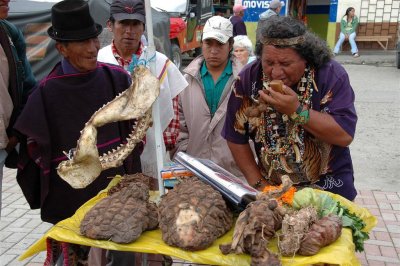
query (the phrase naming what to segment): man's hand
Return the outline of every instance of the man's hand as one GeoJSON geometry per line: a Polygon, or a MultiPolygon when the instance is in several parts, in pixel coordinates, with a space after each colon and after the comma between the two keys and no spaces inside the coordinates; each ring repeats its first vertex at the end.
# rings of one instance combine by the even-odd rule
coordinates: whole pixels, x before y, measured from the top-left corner
{"type": "Polygon", "coordinates": [[[283,85],[282,87],[284,94],[275,91],[269,87],[265,90],[259,90],[260,99],[264,102],[268,104],[273,106],[277,111],[283,114],[289,115],[296,111],[299,105],[297,93],[293,91],[289,86],[283,85]]]}
{"type": "Polygon", "coordinates": [[[17,137],[13,136],[12,135],[9,139],[9,141],[5,149],[8,154],[15,148],[19,141],[17,137]]]}

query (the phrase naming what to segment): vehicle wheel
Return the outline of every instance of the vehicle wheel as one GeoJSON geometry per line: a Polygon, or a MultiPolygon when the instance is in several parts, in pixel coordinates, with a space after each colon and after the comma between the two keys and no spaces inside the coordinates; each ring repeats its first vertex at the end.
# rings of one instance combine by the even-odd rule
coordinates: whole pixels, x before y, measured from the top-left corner
{"type": "Polygon", "coordinates": [[[176,44],[172,44],[172,56],[173,62],[179,70],[181,68],[182,64],[182,55],[179,46],[176,44]]]}

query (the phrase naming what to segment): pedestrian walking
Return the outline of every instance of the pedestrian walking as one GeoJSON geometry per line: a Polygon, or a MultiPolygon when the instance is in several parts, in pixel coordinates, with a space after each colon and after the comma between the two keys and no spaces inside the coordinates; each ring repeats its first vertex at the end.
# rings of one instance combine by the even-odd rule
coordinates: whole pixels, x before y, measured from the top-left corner
{"type": "Polygon", "coordinates": [[[245,11],[247,8],[241,4],[235,4],[233,7],[233,15],[230,19],[230,20],[233,25],[233,37],[240,35],[247,35],[247,31],[246,26],[243,20],[244,15],[245,11]]]}
{"type": "Polygon", "coordinates": [[[260,34],[261,29],[266,26],[268,19],[271,19],[269,18],[279,16],[282,6],[281,2],[278,0],[272,0],[269,5],[269,8],[264,12],[259,15],[259,20],[257,24],[256,35],[256,42],[259,40],[260,34]]]}

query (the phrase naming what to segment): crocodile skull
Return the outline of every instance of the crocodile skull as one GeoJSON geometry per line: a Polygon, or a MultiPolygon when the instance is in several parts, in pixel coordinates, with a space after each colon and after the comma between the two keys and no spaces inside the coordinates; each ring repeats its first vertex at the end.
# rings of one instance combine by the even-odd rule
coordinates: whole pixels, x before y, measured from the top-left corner
{"type": "Polygon", "coordinates": [[[72,157],[68,160],[61,162],[57,169],[59,176],[74,188],[84,188],[94,181],[100,174],[104,170],[122,165],[123,161],[132,151],[138,142],[142,140],[146,133],[152,122],[152,105],[159,95],[160,87],[158,79],[144,66],[137,66],[132,74],[132,83],[130,87],[110,102],[106,104],[94,113],[83,129],[72,157]],[[136,119],[136,125],[129,137],[126,144],[121,144],[116,150],[110,151],[102,156],[99,156],[97,145],[97,128],[109,123],[136,119]]]}

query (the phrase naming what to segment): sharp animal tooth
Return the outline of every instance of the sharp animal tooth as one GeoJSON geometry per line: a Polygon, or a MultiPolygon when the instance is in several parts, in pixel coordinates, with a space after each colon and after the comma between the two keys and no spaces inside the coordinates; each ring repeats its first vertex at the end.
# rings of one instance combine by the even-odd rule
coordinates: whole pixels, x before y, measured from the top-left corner
{"type": "Polygon", "coordinates": [[[268,178],[270,178],[272,173],[273,168],[271,165],[268,172],[268,178]]]}
{"type": "Polygon", "coordinates": [[[295,152],[296,163],[300,163],[301,161],[301,154],[299,148],[297,144],[293,144],[292,146],[293,148],[294,154],[295,152]]]}
{"type": "Polygon", "coordinates": [[[281,155],[279,159],[280,161],[280,163],[283,169],[286,173],[293,173],[293,172],[287,164],[286,159],[284,155],[281,155]]]}
{"type": "MultiPolygon", "coordinates": [[[[76,150],[72,152],[73,158],[66,161],[61,162],[57,168],[58,174],[74,188],[81,188],[85,187],[92,182],[103,170],[118,166],[122,164],[124,159],[128,156],[134,148],[136,143],[142,139],[148,128],[151,124],[151,109],[153,101],[159,96],[159,82],[146,67],[140,66],[135,69],[131,86],[123,92],[119,93],[117,97],[105,104],[94,113],[88,122],[85,123],[85,128],[79,132],[81,135],[77,142],[76,150]],[[132,127],[132,133],[128,135],[134,140],[127,139],[127,144],[120,143],[113,151],[104,152],[103,156],[99,157],[98,150],[93,144],[96,140],[97,134],[97,124],[105,124],[122,120],[135,120],[132,127]],[[136,115],[129,113],[122,116],[121,114],[122,110],[129,110],[134,108],[136,115]],[[150,95],[144,95],[141,91],[145,90],[150,95]],[[77,179],[86,181],[77,183],[77,179]],[[96,159],[101,160],[99,165],[96,159]]],[[[72,153],[63,152],[66,156],[72,153]]]]}
{"type": "Polygon", "coordinates": [[[302,144],[302,142],[298,134],[299,133],[296,133],[295,138],[295,142],[298,143],[302,144]]]}

